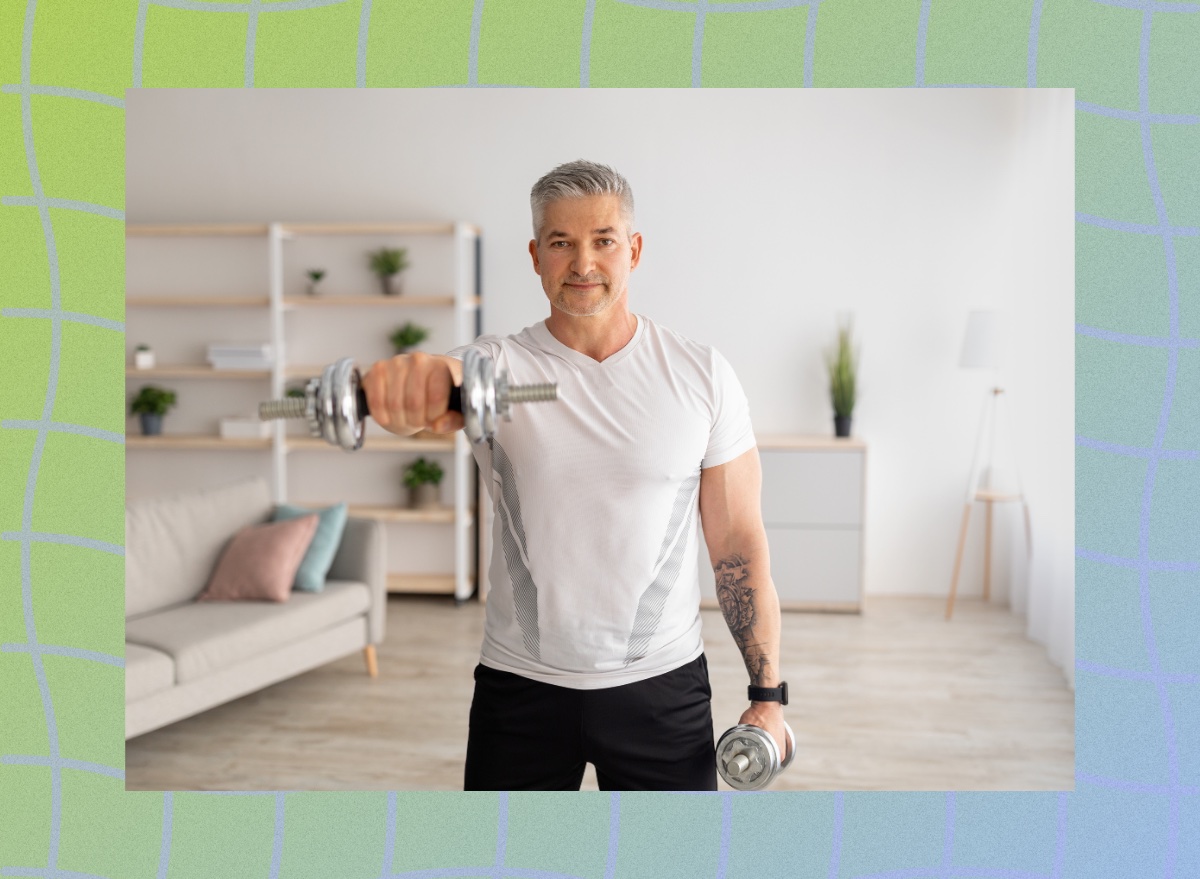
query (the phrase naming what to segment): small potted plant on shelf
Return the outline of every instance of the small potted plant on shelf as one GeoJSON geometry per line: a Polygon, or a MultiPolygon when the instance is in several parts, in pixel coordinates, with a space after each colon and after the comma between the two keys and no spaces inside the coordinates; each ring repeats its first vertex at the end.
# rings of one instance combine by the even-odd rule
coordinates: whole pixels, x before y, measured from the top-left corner
{"type": "Polygon", "coordinates": [[[307,287],[307,295],[314,296],[318,294],[318,285],[326,273],[324,269],[311,269],[306,272],[309,281],[307,287]]]}
{"type": "Polygon", "coordinates": [[[425,340],[429,334],[429,329],[408,321],[389,337],[398,355],[408,352],[425,340]]]}
{"type": "Polygon", "coordinates": [[[131,403],[131,413],[139,415],[143,435],[148,436],[162,435],[162,418],[176,402],[176,395],[174,391],[152,385],[148,385],[143,387],[131,403]]]}
{"type": "Polygon", "coordinates": [[[380,279],[384,295],[399,295],[403,292],[400,275],[409,265],[407,257],[407,248],[384,248],[368,253],[369,262],[371,269],[380,279]]]}
{"type": "Polygon", "coordinates": [[[420,457],[406,467],[404,473],[404,482],[409,490],[409,505],[411,509],[430,509],[440,507],[440,493],[439,486],[444,474],[443,468],[435,461],[420,457]]]}
{"type": "Polygon", "coordinates": [[[858,352],[851,342],[851,327],[848,323],[838,328],[837,340],[833,348],[827,351],[825,356],[830,385],[830,394],[834,412],[835,436],[842,438],[850,437],[852,411],[856,403],[858,352]]]}
{"type": "Polygon", "coordinates": [[[137,344],[134,355],[134,366],[138,369],[152,369],[155,365],[155,354],[148,344],[137,344]]]}

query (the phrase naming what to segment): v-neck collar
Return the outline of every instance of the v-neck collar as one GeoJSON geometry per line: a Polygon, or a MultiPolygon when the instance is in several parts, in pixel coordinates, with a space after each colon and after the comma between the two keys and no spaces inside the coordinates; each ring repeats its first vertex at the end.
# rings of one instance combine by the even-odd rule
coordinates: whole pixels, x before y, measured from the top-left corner
{"type": "Polygon", "coordinates": [[[562,343],[550,332],[544,320],[531,327],[531,332],[536,342],[546,350],[558,355],[582,369],[598,370],[610,368],[630,354],[640,342],[645,330],[646,321],[642,316],[634,314],[637,324],[634,334],[626,344],[603,361],[599,361],[562,343]]]}

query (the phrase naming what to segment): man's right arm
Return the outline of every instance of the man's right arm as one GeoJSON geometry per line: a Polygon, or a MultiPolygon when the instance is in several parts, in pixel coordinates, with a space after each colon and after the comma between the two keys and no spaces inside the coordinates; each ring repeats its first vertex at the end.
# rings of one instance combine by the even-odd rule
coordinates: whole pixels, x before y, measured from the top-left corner
{"type": "Polygon", "coordinates": [[[418,352],[375,362],[362,377],[362,387],[366,395],[371,416],[382,428],[401,436],[410,436],[422,430],[430,430],[437,433],[451,433],[463,427],[462,413],[447,411],[451,389],[462,382],[462,360],[444,355],[434,355],[418,352]]]}

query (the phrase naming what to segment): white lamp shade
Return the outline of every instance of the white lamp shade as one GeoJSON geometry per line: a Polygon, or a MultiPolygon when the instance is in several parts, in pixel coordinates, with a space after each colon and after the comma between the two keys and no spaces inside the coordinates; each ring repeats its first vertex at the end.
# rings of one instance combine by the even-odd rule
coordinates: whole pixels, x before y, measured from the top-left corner
{"type": "Polygon", "coordinates": [[[1004,331],[1001,313],[993,310],[975,310],[970,312],[964,335],[959,367],[968,368],[999,368],[1002,364],[1004,349],[1004,331]]]}

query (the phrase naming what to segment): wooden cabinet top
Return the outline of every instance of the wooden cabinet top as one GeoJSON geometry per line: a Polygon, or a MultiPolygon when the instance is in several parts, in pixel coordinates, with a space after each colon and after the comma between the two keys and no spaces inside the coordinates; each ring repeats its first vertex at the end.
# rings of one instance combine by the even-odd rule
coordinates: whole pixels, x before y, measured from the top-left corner
{"type": "Polygon", "coordinates": [[[831,435],[776,434],[757,436],[759,450],[806,450],[829,451],[865,451],[867,446],[865,441],[859,437],[838,438],[831,435]]]}

